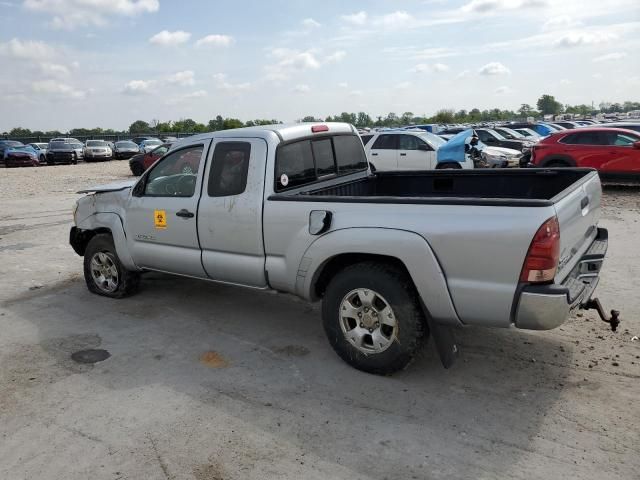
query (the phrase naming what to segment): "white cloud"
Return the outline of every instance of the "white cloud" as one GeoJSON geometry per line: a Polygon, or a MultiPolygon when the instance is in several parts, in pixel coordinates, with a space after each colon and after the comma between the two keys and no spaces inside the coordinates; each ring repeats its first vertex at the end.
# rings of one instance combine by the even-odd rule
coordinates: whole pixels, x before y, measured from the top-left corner
{"type": "Polygon", "coordinates": [[[467,69],[466,69],[462,71],[456,76],[456,78],[461,79],[465,78],[471,75],[471,71],[467,69]]]}
{"type": "Polygon", "coordinates": [[[500,95],[504,95],[512,93],[513,91],[510,87],[506,86],[501,86],[497,88],[496,88],[494,92],[495,94],[500,95]]]}
{"type": "Polygon", "coordinates": [[[310,91],[310,87],[308,85],[304,84],[300,84],[295,86],[294,91],[297,93],[307,93],[310,91]]]}
{"type": "Polygon", "coordinates": [[[316,28],[321,27],[321,24],[312,18],[305,18],[301,23],[304,28],[308,29],[312,29],[316,28]]]}
{"type": "Polygon", "coordinates": [[[55,55],[55,50],[44,42],[36,41],[22,41],[14,37],[13,39],[5,43],[0,43],[0,55],[5,55],[13,58],[25,60],[41,60],[48,59],[55,55]]]}
{"type": "Polygon", "coordinates": [[[412,83],[408,81],[404,81],[406,82],[402,82],[394,86],[395,89],[400,90],[404,90],[409,89],[412,85],[412,83]]]}
{"type": "Polygon", "coordinates": [[[478,73],[481,75],[489,76],[502,75],[510,74],[511,73],[510,69],[505,66],[499,62],[491,62],[479,68],[478,73]]]}
{"type": "Polygon", "coordinates": [[[614,53],[607,54],[597,57],[593,59],[593,62],[600,62],[611,61],[620,60],[627,57],[627,53],[623,52],[612,52],[614,53]]]}
{"type": "Polygon", "coordinates": [[[165,46],[175,46],[183,44],[189,41],[191,33],[179,30],[177,31],[171,32],[167,30],[163,30],[150,38],[149,42],[156,45],[165,46]]]}
{"type": "Polygon", "coordinates": [[[349,84],[346,82],[340,82],[339,84],[338,82],[338,87],[341,88],[348,88],[349,84]]]}
{"type": "Polygon", "coordinates": [[[582,22],[568,15],[562,15],[555,17],[551,18],[545,22],[542,26],[542,31],[550,31],[561,30],[565,29],[572,28],[582,25],[582,22]]]}
{"type": "Polygon", "coordinates": [[[277,66],[286,69],[301,70],[318,69],[321,65],[314,52],[310,50],[305,51],[301,51],[282,48],[277,48],[271,51],[271,55],[278,60],[277,66]]]}
{"type": "Polygon", "coordinates": [[[247,82],[233,84],[227,81],[227,75],[222,73],[217,73],[212,76],[216,84],[216,88],[232,92],[239,92],[248,90],[252,87],[251,83],[247,82]]]}
{"type": "Polygon", "coordinates": [[[575,31],[564,34],[554,42],[554,45],[563,48],[568,48],[589,45],[594,45],[608,43],[618,38],[618,35],[612,32],[603,30],[601,31],[575,31]]]}
{"type": "Polygon", "coordinates": [[[559,83],[563,86],[570,85],[572,84],[571,80],[567,79],[561,79],[559,83]]]}
{"type": "Polygon", "coordinates": [[[200,90],[181,95],[174,96],[169,98],[165,101],[166,105],[177,105],[189,101],[196,99],[200,99],[204,98],[208,96],[208,92],[204,90],[200,90]]]}
{"type": "Polygon", "coordinates": [[[122,91],[122,93],[129,95],[139,95],[150,94],[152,88],[155,84],[155,81],[151,80],[150,81],[140,80],[132,80],[125,85],[122,91]]]}
{"type": "Polygon", "coordinates": [[[395,29],[410,28],[414,26],[416,22],[413,16],[405,11],[398,11],[377,17],[373,21],[374,26],[376,26],[388,29],[395,29]]]}
{"type": "Polygon", "coordinates": [[[341,18],[344,22],[354,25],[361,26],[366,23],[369,15],[365,11],[361,11],[356,13],[348,15],[342,15],[341,18]]]}
{"type": "Polygon", "coordinates": [[[44,62],[40,63],[40,67],[43,73],[44,74],[50,76],[69,76],[70,72],[69,68],[64,65],[54,63],[44,62]]]}
{"type": "Polygon", "coordinates": [[[197,47],[211,46],[212,47],[227,47],[233,44],[235,41],[233,37],[227,35],[215,34],[211,34],[199,39],[196,43],[197,47]]]}
{"type": "Polygon", "coordinates": [[[103,26],[108,23],[107,18],[113,15],[131,17],[147,13],[157,12],[159,8],[159,0],[25,0],[23,4],[24,8],[30,11],[53,15],[49,23],[53,28],[72,30],[78,28],[97,26],[103,26]]]}
{"type": "Polygon", "coordinates": [[[354,97],[359,97],[364,95],[364,93],[360,90],[354,90],[349,93],[349,96],[354,97]]]}
{"type": "Polygon", "coordinates": [[[337,51],[329,55],[324,58],[324,63],[335,63],[339,62],[344,59],[346,55],[346,51],[337,51]]]}
{"type": "Polygon", "coordinates": [[[597,79],[597,80],[602,78],[604,76],[600,73],[594,73],[592,76],[592,78],[597,79]]]}
{"type": "Polygon", "coordinates": [[[176,84],[182,86],[191,86],[195,84],[195,75],[193,71],[187,70],[188,71],[177,72],[171,75],[167,78],[167,82],[171,84],[176,84]]]}
{"type": "Polygon", "coordinates": [[[506,10],[511,10],[527,8],[535,8],[547,6],[548,2],[544,0],[473,0],[461,7],[462,12],[481,13],[481,14],[488,13],[498,12],[506,10]]]}
{"type": "Polygon", "coordinates": [[[76,89],[69,85],[52,80],[44,80],[32,82],[31,86],[32,92],[43,94],[48,94],[65,98],[78,99],[82,99],[86,96],[86,92],[76,89]]]}
{"type": "Polygon", "coordinates": [[[441,63],[436,63],[432,65],[421,63],[414,67],[409,71],[416,73],[427,73],[431,72],[436,73],[440,73],[448,71],[450,69],[448,65],[441,63]]]}

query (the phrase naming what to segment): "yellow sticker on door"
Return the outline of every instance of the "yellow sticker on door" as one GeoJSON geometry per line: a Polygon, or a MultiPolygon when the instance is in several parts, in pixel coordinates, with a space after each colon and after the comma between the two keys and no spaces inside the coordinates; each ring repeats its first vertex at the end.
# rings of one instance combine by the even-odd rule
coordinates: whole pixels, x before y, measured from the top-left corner
{"type": "Polygon", "coordinates": [[[166,229],[167,227],[166,211],[164,210],[155,210],[154,214],[154,218],[155,228],[158,229],[166,229]]]}

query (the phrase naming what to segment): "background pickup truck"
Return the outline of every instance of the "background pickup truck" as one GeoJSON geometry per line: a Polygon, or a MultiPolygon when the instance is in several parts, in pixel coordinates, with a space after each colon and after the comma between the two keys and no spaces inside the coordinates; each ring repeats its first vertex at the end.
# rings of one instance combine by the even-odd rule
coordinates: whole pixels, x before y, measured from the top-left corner
{"type": "Polygon", "coordinates": [[[364,371],[387,374],[406,367],[431,333],[445,366],[451,365],[457,349],[450,330],[466,325],[549,330],[563,323],[572,308],[585,307],[595,289],[607,246],[607,231],[596,226],[600,212],[601,187],[597,172],[587,169],[457,170],[371,174],[360,138],[349,124],[329,123],[266,126],[210,133],[181,140],[137,181],[87,189],[77,203],[69,242],[84,259],[84,275],[90,292],[119,299],[136,291],[142,271],[156,271],[249,287],[292,293],[310,301],[323,300],[322,319],[330,344],[346,362],[364,371]],[[183,172],[184,158],[198,158],[190,172],[183,172]]]}

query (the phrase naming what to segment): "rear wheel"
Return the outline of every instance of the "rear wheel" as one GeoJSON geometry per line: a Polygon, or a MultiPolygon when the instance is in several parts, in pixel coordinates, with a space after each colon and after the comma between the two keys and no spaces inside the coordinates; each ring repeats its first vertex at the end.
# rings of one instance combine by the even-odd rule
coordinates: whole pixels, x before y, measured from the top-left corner
{"type": "Polygon", "coordinates": [[[144,172],[144,168],[138,163],[134,163],[132,164],[131,165],[131,169],[132,173],[136,176],[141,176],[144,172]]]}
{"type": "Polygon", "coordinates": [[[96,294],[113,298],[122,298],[133,294],[138,290],[140,281],[140,274],[125,269],[118,258],[112,237],[107,234],[98,234],[89,241],[84,256],[84,276],[89,291],[96,294]]]}
{"type": "Polygon", "coordinates": [[[76,153],[74,152],[72,156],[72,159],[71,164],[76,165],[78,161],[78,157],[76,153]]]}
{"type": "Polygon", "coordinates": [[[344,361],[356,368],[373,374],[390,374],[406,368],[416,356],[428,334],[428,330],[415,288],[411,280],[405,272],[392,265],[369,262],[365,262],[347,267],[336,275],[328,285],[323,301],[322,309],[323,323],[326,334],[333,348],[344,361]]]}

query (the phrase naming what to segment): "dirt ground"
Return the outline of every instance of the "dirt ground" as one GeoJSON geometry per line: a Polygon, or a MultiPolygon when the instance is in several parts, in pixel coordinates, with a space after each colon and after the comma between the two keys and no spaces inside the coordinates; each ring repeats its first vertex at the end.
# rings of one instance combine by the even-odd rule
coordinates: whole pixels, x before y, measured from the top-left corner
{"type": "Polygon", "coordinates": [[[371,376],[350,368],[335,355],[323,336],[318,307],[284,294],[263,293],[155,274],[145,275],[140,294],[117,302],[87,292],[82,277],[82,261],[68,246],[71,209],[79,188],[128,177],[127,162],[0,170],[0,478],[9,479],[309,479],[640,479],[640,342],[632,339],[640,334],[640,188],[606,188],[601,225],[610,229],[609,251],[597,293],[606,307],[620,309],[623,322],[615,334],[592,311],[579,313],[560,328],[547,332],[469,328],[459,331],[462,358],[450,371],[441,368],[431,343],[409,369],[392,377],[371,376]],[[112,355],[98,364],[81,364],[70,359],[73,351],[102,348],[112,355]]]}

